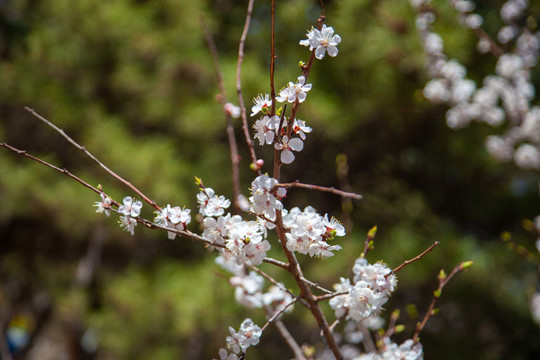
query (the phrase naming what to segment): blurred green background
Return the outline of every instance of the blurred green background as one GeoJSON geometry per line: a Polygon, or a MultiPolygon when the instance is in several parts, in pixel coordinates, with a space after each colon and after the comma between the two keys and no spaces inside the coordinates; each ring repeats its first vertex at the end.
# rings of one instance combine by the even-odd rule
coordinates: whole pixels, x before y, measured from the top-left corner
{"type": "MultiPolygon", "coordinates": [[[[503,130],[475,124],[457,133],[445,127],[445,107],[429,105],[420,92],[427,78],[411,5],[405,0],[325,0],[327,21],[343,39],[337,57],[316,62],[309,80],[314,86],[298,115],[313,129],[294,165],[282,168],[282,180],[351,188],[365,197],[345,212],[337,196],[300,190],[290,191],[284,205],[288,207],[312,205],[353,227],[340,243],[345,249],[324,262],[299,255],[307,276],[330,288],[342,276],[349,276],[368,229],[377,224],[376,248],[367,258],[372,262],[381,259],[394,268],[438,240],[442,244],[422,260],[400,271],[398,289],[385,308],[402,310],[400,321],[408,328],[393,338],[398,343],[412,336],[416,319],[412,303],[422,317],[437,286],[436,275],[442,267],[448,272],[460,261],[474,260],[474,266],[451,282],[442,295],[439,314],[431,319],[421,336],[426,359],[540,359],[540,328],[531,320],[528,299],[538,285],[538,269],[505,246],[499,238],[507,230],[516,242],[533,251],[536,235],[527,221],[539,214],[538,174],[493,161],[484,148],[484,137],[503,130]],[[341,177],[336,174],[336,159],[346,159],[349,171],[341,177]]],[[[230,101],[237,103],[234,87],[238,43],[244,23],[247,1],[133,0],[0,0],[0,140],[65,168],[117,198],[133,194],[23,109],[27,105],[54,122],[114,170],[135,184],[159,204],[186,205],[196,214],[194,175],[218,192],[231,198],[230,164],[224,117],[218,101],[213,66],[198,19],[203,15],[216,41],[230,101]]],[[[119,229],[115,219],[96,214],[92,204],[100,198],[67,177],[2,149],[0,162],[0,320],[3,331],[16,328],[31,335],[32,343],[15,357],[31,359],[210,359],[224,346],[229,326],[237,328],[246,316],[263,325],[262,311],[244,309],[235,303],[227,278],[200,244],[184,239],[168,240],[166,234],[138,227],[133,237],[119,229]]],[[[297,44],[320,15],[320,1],[278,1],[276,32],[276,87],[280,87],[299,76],[298,60],[308,60],[309,50],[297,44]]],[[[252,97],[269,91],[270,1],[256,1],[243,69],[243,97],[250,108],[252,97]]],[[[446,51],[469,68],[469,77],[478,80],[493,70],[494,59],[475,53],[475,36],[461,28],[446,1],[434,1],[440,19],[434,27],[444,37],[446,51]]],[[[305,310],[299,307],[283,320],[300,343],[319,341],[317,325],[305,310]]],[[[293,356],[271,326],[258,346],[248,351],[249,359],[285,359],[293,356]]],[[[499,29],[498,10],[503,1],[478,1],[489,34],[499,29]]],[[[241,176],[245,196],[253,176],[239,121],[234,120],[242,153],[241,176]]],[[[285,282],[284,273],[264,263],[261,268],[285,282]]],[[[256,147],[257,154],[271,164],[272,150],[256,147]]],[[[271,256],[282,259],[273,235],[271,256]]],[[[531,12],[540,19],[540,4],[533,2],[531,12]]],[[[145,205],[142,216],[153,218],[150,207],[145,205]]],[[[201,230],[195,218],[189,229],[201,230]]]]}

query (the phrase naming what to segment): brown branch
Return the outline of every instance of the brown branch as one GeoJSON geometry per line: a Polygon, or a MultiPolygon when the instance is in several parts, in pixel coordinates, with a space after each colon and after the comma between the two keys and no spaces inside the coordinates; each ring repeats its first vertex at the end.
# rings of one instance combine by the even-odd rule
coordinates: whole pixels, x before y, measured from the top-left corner
{"type": "Polygon", "coordinates": [[[275,52],[275,9],[276,3],[275,5],[275,0],[272,0],[271,5],[271,48],[270,71],[270,79],[271,97],[272,103],[270,115],[273,116],[276,114],[276,101],[275,80],[274,78],[275,74],[275,61],[276,57],[275,52]]]}
{"type": "Polygon", "coordinates": [[[440,243],[439,241],[435,241],[432,245],[420,254],[417,256],[409,260],[404,261],[403,263],[391,271],[389,274],[385,275],[385,277],[387,277],[398,272],[404,267],[409,264],[418,260],[419,260],[428,253],[432,251],[435,247],[439,245],[440,243]]]}
{"type": "Polygon", "coordinates": [[[70,137],[61,129],[37,113],[32,109],[28,107],[24,108],[34,116],[55,130],[69,142],[88,157],[102,168],[113,177],[121,182],[126,186],[136,193],[145,201],[153,207],[158,211],[161,211],[161,207],[160,207],[152,200],[143,193],[139,189],[129,182],[117,174],[106,166],[93,155],[83,146],[79,144],[70,137]]]}
{"type": "MultiPolygon", "coordinates": [[[[59,172],[69,177],[98,194],[104,194],[103,191],[89,184],[66,169],[62,169],[43,160],[27,153],[26,151],[18,149],[5,143],[0,143],[0,147],[3,147],[18,154],[28,158],[59,172]]],[[[187,230],[182,230],[174,229],[159,225],[140,217],[135,218],[135,220],[144,226],[151,229],[159,229],[175,233],[183,237],[206,243],[208,245],[216,247],[224,248],[224,245],[213,243],[213,242],[187,230]]],[[[265,261],[279,266],[284,268],[288,268],[286,264],[285,265],[276,260],[266,258],[265,261]]],[[[111,197],[107,196],[111,199],[111,204],[117,206],[121,205],[111,197]]],[[[117,213],[117,210],[111,207],[112,208],[107,209],[117,213]]]]}
{"type": "Polygon", "coordinates": [[[304,188],[304,189],[315,190],[323,192],[328,192],[339,196],[351,198],[355,199],[360,200],[362,199],[362,195],[357,194],[336,189],[332,187],[327,187],[321,186],[302,183],[297,181],[289,183],[284,183],[276,184],[273,190],[278,187],[289,189],[293,187],[304,188]]]}
{"type": "Polygon", "coordinates": [[[300,297],[296,297],[279,311],[276,311],[269,320],[265,323],[261,329],[264,333],[264,331],[268,326],[271,323],[289,307],[294,304],[294,303],[300,299],[300,297]]]}
{"type": "MultiPolygon", "coordinates": [[[[85,187],[97,193],[98,194],[102,194],[103,192],[97,188],[91,185],[75,175],[70,172],[66,169],[60,168],[45,161],[37,157],[27,153],[25,150],[20,150],[8,144],[4,143],[0,143],[0,146],[5,148],[17,154],[21,155],[30,159],[59,172],[69,177],[78,182],[85,187]]],[[[121,205],[119,203],[111,199],[113,204],[117,206],[121,205]]]]}
{"type": "Polygon", "coordinates": [[[304,278],[301,268],[293,252],[289,251],[286,245],[287,242],[285,230],[283,225],[281,213],[277,211],[276,216],[276,229],[280,242],[289,262],[289,271],[293,276],[301,291],[301,295],[307,302],[311,311],[317,322],[329,346],[337,360],[341,360],[342,356],[325,316],[318,304],[316,296],[312,293],[308,284],[303,280],[304,278]]]}
{"type": "Polygon", "coordinates": [[[344,292],[337,292],[323,295],[317,296],[317,302],[319,302],[333,298],[338,296],[343,295],[349,294],[348,290],[344,292]]]}
{"type": "Polygon", "coordinates": [[[263,261],[263,262],[275,265],[282,268],[286,270],[289,270],[289,264],[276,260],[272,258],[265,257],[263,261]]]}
{"type": "Polygon", "coordinates": [[[234,132],[234,128],[231,115],[226,108],[227,100],[225,86],[219,60],[218,52],[213,38],[210,33],[202,15],[201,15],[200,20],[207,44],[212,58],[215,71],[215,74],[220,94],[220,102],[225,115],[226,125],[226,131],[230,150],[231,166],[232,170],[231,174],[231,178],[233,186],[234,198],[233,205],[235,214],[239,214],[241,210],[238,203],[238,200],[241,193],[240,186],[240,174],[239,167],[240,157],[238,153],[238,146],[234,132]]]}
{"type": "MultiPolygon", "coordinates": [[[[244,54],[245,43],[250,25],[254,0],[249,0],[245,24],[241,37],[239,45],[237,66],[236,73],[236,90],[237,92],[239,105],[241,109],[242,127],[251,157],[252,164],[256,164],[257,160],[253,142],[250,135],[246,111],[242,94],[241,85],[241,71],[244,54]]],[[[259,177],[262,173],[260,167],[257,171],[259,177]]]]}
{"type": "Polygon", "coordinates": [[[307,360],[301,348],[292,336],[281,320],[275,321],[275,325],[280,335],[291,349],[295,356],[295,360],[307,360]]]}
{"type": "Polygon", "coordinates": [[[328,290],[321,286],[305,278],[302,278],[302,281],[306,282],[309,285],[313,287],[317,288],[317,289],[327,293],[328,294],[332,294],[332,291],[328,290]]]}
{"type": "Polygon", "coordinates": [[[461,272],[472,265],[472,261],[464,262],[457,265],[456,266],[451,273],[447,277],[442,269],[438,277],[439,281],[438,290],[434,291],[434,295],[429,307],[421,323],[417,323],[416,330],[413,339],[414,343],[418,343],[419,339],[419,335],[422,330],[431,316],[434,315],[434,308],[436,301],[440,298],[443,289],[446,285],[457,273],[461,272]]]}
{"type": "Polygon", "coordinates": [[[359,323],[358,321],[358,328],[362,334],[363,338],[362,342],[366,351],[370,353],[378,351],[374,341],[371,333],[364,322],[360,321],[359,323]]]}
{"type": "MultiPolygon", "coordinates": [[[[298,296],[289,290],[282,284],[278,282],[272,277],[257,267],[250,264],[245,264],[248,268],[262,276],[274,285],[284,291],[290,294],[293,298],[297,298],[298,296]]],[[[303,304],[306,305],[307,308],[307,304],[303,304]]]]}

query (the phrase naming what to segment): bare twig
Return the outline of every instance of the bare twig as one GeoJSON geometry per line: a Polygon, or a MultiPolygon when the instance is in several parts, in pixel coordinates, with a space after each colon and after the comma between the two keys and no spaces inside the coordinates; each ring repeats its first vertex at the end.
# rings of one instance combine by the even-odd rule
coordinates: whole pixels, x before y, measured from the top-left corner
{"type": "Polygon", "coordinates": [[[240,157],[238,153],[238,147],[234,131],[231,113],[226,109],[227,99],[225,87],[217,50],[214,40],[207,27],[203,17],[201,14],[200,21],[212,59],[214,64],[215,74],[220,94],[219,98],[225,115],[226,125],[226,130],[230,151],[231,165],[232,169],[231,174],[234,196],[233,204],[236,215],[241,211],[238,202],[239,197],[241,193],[240,186],[240,174],[239,167],[240,157]]]}
{"type": "Polygon", "coordinates": [[[275,52],[275,0],[272,0],[271,5],[271,48],[270,71],[270,79],[271,97],[272,103],[270,116],[274,116],[276,113],[276,96],[274,75],[275,73],[275,61],[276,57],[275,52]]]}
{"type": "Polygon", "coordinates": [[[292,336],[281,320],[276,320],[274,323],[280,335],[285,341],[291,349],[295,356],[295,360],[307,360],[301,348],[292,336]]]}
{"type": "MultiPolygon", "coordinates": [[[[35,156],[29,154],[24,150],[20,150],[16,148],[5,143],[0,143],[0,146],[39,163],[55,170],[69,177],[78,182],[87,188],[99,194],[103,193],[101,191],[70,172],[66,169],[60,168],[45,161],[35,156]]],[[[114,200],[112,202],[115,206],[119,206],[120,204],[114,200]]]]}
{"type": "MultiPolygon", "coordinates": [[[[241,115],[243,126],[242,126],[249,151],[251,156],[252,164],[256,164],[257,159],[254,147],[253,142],[250,135],[246,111],[242,94],[241,85],[241,71],[244,54],[244,49],[245,43],[249,29],[250,25],[253,8],[254,0],[249,0],[245,24],[241,37],[239,45],[237,66],[236,73],[236,89],[238,97],[239,105],[241,109],[241,115]]],[[[258,176],[262,174],[260,169],[257,169],[258,176]]]]}
{"type": "Polygon", "coordinates": [[[336,292],[328,294],[317,296],[317,300],[318,302],[330,299],[341,295],[346,295],[350,293],[347,291],[343,291],[345,292],[336,292]]]}
{"type": "Polygon", "coordinates": [[[275,265],[282,268],[286,270],[289,270],[289,264],[287,263],[281,262],[281,261],[266,257],[263,261],[264,262],[275,265]]]}
{"type": "Polygon", "coordinates": [[[65,133],[64,131],[40,115],[32,109],[28,107],[24,108],[34,116],[55,130],[69,142],[102,168],[113,177],[121,182],[126,186],[136,193],[145,201],[153,207],[158,211],[161,211],[161,208],[152,200],[143,193],[136,187],[128,181],[123,178],[110,169],[99,160],[93,155],[83,146],[79,144],[65,133]]]}
{"type": "Polygon", "coordinates": [[[304,189],[315,190],[323,192],[327,192],[344,197],[352,198],[355,199],[360,200],[362,199],[362,195],[357,194],[336,189],[332,187],[327,187],[321,186],[302,183],[297,181],[289,183],[284,183],[276,184],[273,188],[284,188],[289,189],[293,187],[304,188],[304,189]]]}
{"type": "Polygon", "coordinates": [[[374,341],[371,333],[364,322],[360,321],[358,324],[358,328],[362,334],[363,338],[362,342],[366,351],[370,353],[378,351],[374,341]]]}
{"type": "Polygon", "coordinates": [[[294,303],[300,299],[299,295],[298,297],[295,298],[281,309],[281,310],[275,312],[269,320],[265,323],[261,329],[264,333],[264,331],[268,326],[271,323],[280,315],[289,307],[294,304],[294,303]]]}
{"type": "Polygon", "coordinates": [[[439,245],[440,243],[439,241],[435,241],[432,245],[420,254],[417,256],[409,260],[404,261],[403,263],[391,271],[389,274],[385,275],[386,278],[392,274],[395,274],[401,270],[402,268],[411,263],[421,259],[423,256],[432,251],[435,247],[439,245]]]}
{"type": "Polygon", "coordinates": [[[332,291],[328,290],[321,286],[305,278],[303,278],[301,279],[307,283],[307,284],[320,290],[327,293],[328,294],[332,294],[332,291]]]}
{"type": "Polygon", "coordinates": [[[422,321],[417,323],[416,330],[412,340],[416,343],[419,341],[419,335],[422,330],[431,316],[434,315],[434,308],[436,301],[441,297],[442,291],[445,286],[456,274],[461,272],[472,265],[472,260],[467,262],[463,262],[457,265],[448,276],[447,276],[442,269],[439,275],[438,274],[439,284],[438,289],[434,291],[434,295],[429,307],[422,321]]]}

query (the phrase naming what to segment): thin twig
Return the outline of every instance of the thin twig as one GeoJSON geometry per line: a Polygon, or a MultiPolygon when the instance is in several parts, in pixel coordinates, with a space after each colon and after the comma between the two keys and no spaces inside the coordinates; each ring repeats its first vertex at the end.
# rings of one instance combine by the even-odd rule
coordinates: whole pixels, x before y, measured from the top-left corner
{"type": "Polygon", "coordinates": [[[29,107],[24,108],[34,116],[55,130],[69,142],[102,168],[113,177],[121,182],[126,186],[136,193],[145,201],[153,207],[158,211],[161,211],[161,207],[160,207],[152,200],[143,193],[136,187],[128,181],[123,178],[110,169],[99,160],[92,154],[83,146],[79,144],[65,133],[62,129],[59,128],[55,125],[29,107]]]}
{"type": "Polygon", "coordinates": [[[355,199],[360,200],[362,199],[362,195],[357,194],[336,189],[332,187],[327,187],[321,186],[302,183],[297,181],[289,183],[282,183],[274,185],[274,188],[284,188],[289,189],[293,187],[304,188],[304,189],[315,190],[323,192],[328,192],[339,196],[351,198],[355,199]]]}
{"type": "Polygon", "coordinates": [[[276,57],[275,52],[275,0],[272,0],[271,5],[271,48],[270,71],[270,78],[271,98],[272,102],[270,115],[273,116],[276,114],[276,102],[275,79],[274,80],[275,73],[275,61],[276,57]]]}
{"type": "Polygon", "coordinates": [[[201,14],[200,21],[212,59],[214,64],[215,74],[220,94],[220,102],[225,115],[226,125],[226,131],[230,150],[231,166],[232,169],[231,174],[234,196],[233,206],[236,214],[240,213],[240,207],[238,203],[238,200],[241,193],[240,186],[240,174],[239,167],[240,157],[238,153],[238,147],[234,131],[231,113],[226,109],[227,99],[224,81],[220,65],[218,53],[214,40],[207,27],[203,17],[201,14]]]}
{"type": "Polygon", "coordinates": [[[301,297],[299,296],[293,299],[286,305],[280,310],[275,312],[269,320],[265,323],[261,329],[264,333],[264,331],[268,326],[271,323],[289,307],[299,300],[301,297]]]}
{"type": "Polygon", "coordinates": [[[341,295],[346,295],[350,293],[347,291],[343,292],[336,292],[328,294],[317,296],[317,300],[318,302],[330,299],[341,295]]]}
{"type": "Polygon", "coordinates": [[[432,251],[435,247],[439,245],[440,243],[439,241],[435,241],[432,245],[420,254],[417,256],[409,260],[404,261],[403,263],[391,271],[389,274],[385,275],[386,278],[392,274],[395,274],[401,270],[402,268],[411,263],[421,259],[423,256],[432,251]]]}
{"type": "Polygon", "coordinates": [[[320,290],[327,293],[328,294],[332,294],[333,292],[329,290],[328,290],[321,286],[305,278],[303,278],[301,279],[307,283],[307,284],[320,290]]]}
{"type": "MultiPolygon", "coordinates": [[[[0,143],[0,147],[3,147],[18,154],[26,157],[63,174],[78,182],[87,188],[98,194],[102,194],[106,195],[103,191],[89,184],[66,169],[62,169],[43,160],[27,153],[26,151],[18,149],[5,143],[0,143]]],[[[135,220],[144,226],[151,229],[159,229],[175,233],[183,237],[202,242],[208,245],[223,248],[226,246],[219,244],[217,244],[194,233],[188,230],[181,230],[170,228],[156,224],[153,222],[140,217],[135,218],[135,220]]],[[[288,269],[288,266],[276,260],[266,258],[265,261],[288,269]]],[[[107,195],[111,200],[111,204],[117,206],[121,205],[111,197],[107,195]]],[[[115,209],[111,207],[107,209],[117,213],[119,212],[115,209]]]]}
{"type": "MultiPolygon", "coordinates": [[[[260,269],[252,265],[248,264],[246,264],[251,270],[257,272],[257,273],[265,278],[277,287],[286,292],[294,298],[298,297],[299,296],[293,293],[282,284],[278,282],[273,278],[269,275],[260,269]]],[[[308,308],[309,308],[309,306],[303,299],[299,299],[301,303],[308,308]]]]}
{"type": "Polygon", "coordinates": [[[295,360],[307,360],[301,348],[292,336],[281,320],[277,319],[274,323],[280,335],[291,349],[295,356],[295,360]]]}
{"type": "Polygon", "coordinates": [[[412,340],[416,343],[419,341],[419,335],[422,330],[431,316],[434,315],[434,308],[436,301],[441,297],[442,291],[445,286],[457,273],[461,272],[472,265],[472,261],[464,262],[457,265],[447,277],[442,269],[438,277],[439,281],[438,290],[434,291],[434,295],[429,307],[421,323],[417,323],[416,330],[412,340]]]}
{"type": "Polygon", "coordinates": [[[377,348],[374,341],[371,333],[364,322],[362,321],[358,323],[358,328],[362,334],[363,336],[362,342],[366,351],[366,352],[371,353],[376,352],[377,348]]]}
{"type": "MultiPolygon", "coordinates": [[[[241,109],[242,126],[247,145],[251,156],[252,164],[256,164],[257,158],[255,151],[253,142],[250,135],[246,111],[242,94],[241,81],[241,71],[244,54],[245,43],[249,29],[250,25],[253,8],[254,0],[249,0],[245,24],[241,37],[239,45],[237,66],[236,73],[236,90],[237,92],[239,105],[241,109]]],[[[261,170],[257,168],[257,172],[259,176],[262,174],[261,170]]]]}
{"type": "MultiPolygon", "coordinates": [[[[4,143],[0,143],[0,146],[25,157],[26,157],[43,165],[53,169],[69,177],[78,182],[85,187],[97,193],[98,194],[102,194],[103,192],[83,180],[70,172],[66,169],[60,168],[45,161],[37,157],[27,153],[25,150],[20,150],[8,144],[4,143]]],[[[111,199],[113,205],[117,206],[121,205],[119,203],[111,199]]]]}
{"type": "Polygon", "coordinates": [[[263,262],[275,265],[282,268],[286,270],[289,270],[289,264],[280,261],[272,258],[265,257],[263,261],[263,262]]]}

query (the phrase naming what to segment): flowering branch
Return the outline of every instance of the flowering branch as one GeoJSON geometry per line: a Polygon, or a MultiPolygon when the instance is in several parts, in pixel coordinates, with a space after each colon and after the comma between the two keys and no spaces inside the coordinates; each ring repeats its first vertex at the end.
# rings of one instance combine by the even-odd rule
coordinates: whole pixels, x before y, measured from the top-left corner
{"type": "Polygon", "coordinates": [[[136,187],[132,184],[117,174],[106,166],[93,155],[83,146],[79,144],[70,137],[61,129],[40,115],[32,109],[28,107],[24,108],[34,116],[56,131],[61,135],[69,142],[97,164],[113,177],[117,179],[136,193],[145,201],[148,203],[158,211],[161,211],[161,209],[154,201],[149,198],[136,187]]]}
{"type": "Polygon", "coordinates": [[[419,339],[419,335],[422,330],[431,316],[436,314],[434,308],[436,301],[440,298],[443,289],[450,280],[457,274],[463,271],[474,263],[471,261],[466,261],[468,262],[463,262],[457,265],[448,276],[442,269],[438,275],[439,283],[438,289],[434,291],[434,295],[429,307],[422,321],[417,323],[416,330],[413,339],[414,343],[418,343],[419,339]]]}
{"type": "Polygon", "coordinates": [[[274,185],[274,188],[282,188],[289,189],[295,187],[307,189],[311,190],[315,190],[323,192],[327,192],[335,194],[344,197],[352,198],[358,200],[362,200],[362,195],[357,194],[336,189],[332,187],[327,187],[321,186],[302,183],[297,181],[289,183],[282,183],[274,185]]]}

